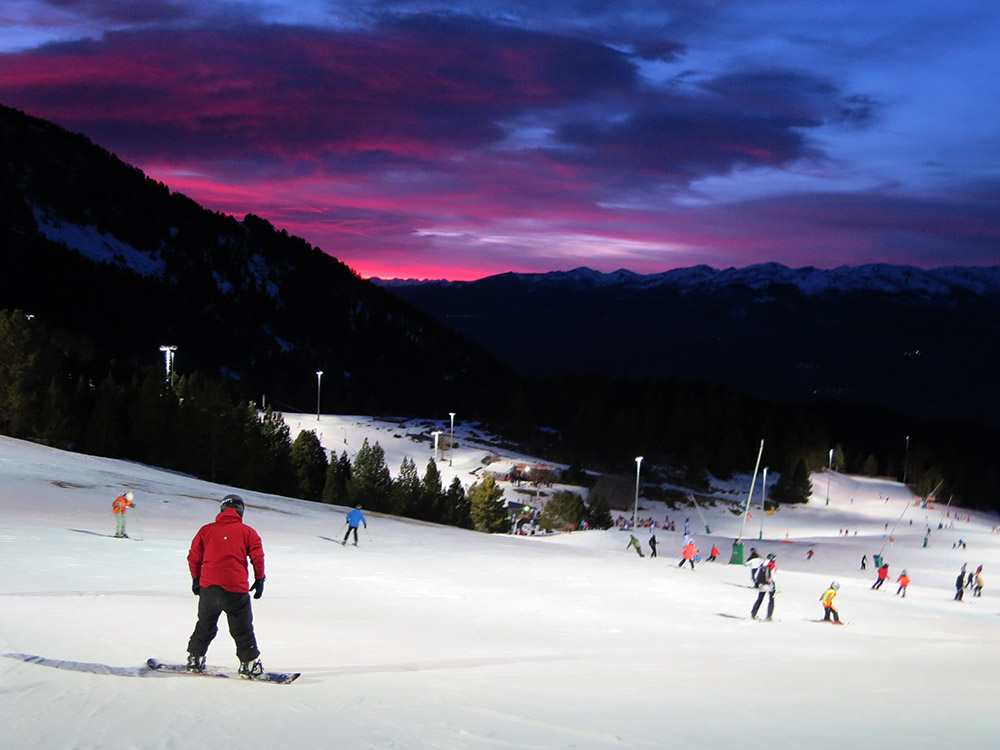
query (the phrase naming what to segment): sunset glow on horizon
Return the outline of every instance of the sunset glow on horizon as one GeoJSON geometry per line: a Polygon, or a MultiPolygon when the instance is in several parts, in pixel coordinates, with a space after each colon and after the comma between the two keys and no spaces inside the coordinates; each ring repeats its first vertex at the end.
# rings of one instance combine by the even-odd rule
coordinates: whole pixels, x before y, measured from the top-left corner
{"type": "Polygon", "coordinates": [[[79,133],[207,208],[241,217],[250,212],[324,250],[365,277],[471,280],[506,271],[541,272],[581,267],[651,273],[702,264],[722,269],[768,262],[824,268],[879,262],[927,267],[1000,265],[1000,95],[1000,7],[974,0],[885,7],[854,0],[825,7],[806,2],[560,2],[539,6],[517,2],[250,2],[14,0],[0,8],[0,102],[79,133]]]}

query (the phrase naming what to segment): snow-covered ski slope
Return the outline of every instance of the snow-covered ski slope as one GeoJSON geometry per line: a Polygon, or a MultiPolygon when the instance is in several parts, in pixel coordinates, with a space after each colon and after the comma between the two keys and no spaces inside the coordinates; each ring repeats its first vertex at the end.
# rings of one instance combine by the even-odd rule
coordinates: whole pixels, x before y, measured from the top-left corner
{"type": "MultiPolygon", "coordinates": [[[[268,580],[264,598],[254,602],[255,623],[266,669],[303,672],[296,684],[280,687],[224,680],[194,680],[151,674],[145,659],[181,660],[196,614],[185,557],[195,530],[213,519],[228,488],[140,465],[72,454],[0,436],[0,654],[37,654],[43,665],[0,657],[0,725],[5,749],[151,748],[185,750],[279,748],[611,749],[715,748],[761,744],[774,748],[994,748],[1000,720],[991,707],[1000,664],[1000,535],[991,532],[998,520],[980,513],[955,522],[939,508],[923,509],[896,483],[833,475],[826,506],[827,476],[814,476],[814,502],[766,516],[761,536],[759,513],[747,522],[747,546],[778,554],[776,623],[745,621],[755,596],[746,568],[726,564],[742,519],[719,508],[703,508],[714,536],[695,535],[704,556],[714,540],[723,552],[719,562],[679,569],[681,533],[658,532],[660,558],[640,558],[626,547],[627,533],[593,531],[543,538],[492,536],[373,514],[357,548],[339,546],[345,509],[238,490],[247,502],[246,521],[263,536],[268,580]],[[955,576],[963,563],[984,566],[984,596],[953,602],[955,576]],[[138,513],[128,517],[129,540],[113,539],[112,499],[126,488],[135,492],[138,513]],[[843,584],[837,601],[848,628],[820,624],[819,596],[834,578],[843,584]],[[891,580],[876,593],[871,558],[884,546],[891,580]],[[905,566],[912,579],[906,600],[896,596],[895,578],[905,566]],[[903,515],[891,543],[882,536],[903,515]],[[927,524],[932,527],[930,547],[922,547],[927,524]]],[[[319,423],[328,449],[356,451],[364,434],[382,445],[393,473],[407,449],[422,474],[433,445],[407,439],[405,426],[325,415],[319,423]]],[[[454,473],[469,485],[488,450],[464,438],[452,458],[439,461],[446,484],[454,473]]],[[[223,620],[208,663],[235,669],[237,659],[223,620]]],[[[693,532],[705,531],[698,515],[644,504],[643,516],[690,518],[693,532]]],[[[315,415],[289,418],[293,428],[316,429],[315,415]]]]}

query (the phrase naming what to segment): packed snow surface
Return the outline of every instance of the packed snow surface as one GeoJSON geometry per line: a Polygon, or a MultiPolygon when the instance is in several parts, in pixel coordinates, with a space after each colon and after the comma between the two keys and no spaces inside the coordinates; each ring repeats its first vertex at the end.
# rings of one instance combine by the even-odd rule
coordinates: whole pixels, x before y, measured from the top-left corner
{"type": "MultiPolygon", "coordinates": [[[[675,520],[678,532],[658,531],[660,557],[649,557],[648,530],[640,530],[645,558],[626,548],[628,532],[616,530],[529,537],[489,535],[370,513],[358,547],[339,545],[346,509],[220,486],[142,465],[80,455],[0,437],[0,716],[4,748],[149,748],[187,750],[230,748],[650,749],[755,746],[774,748],[994,748],[1000,720],[990,708],[1000,664],[1000,609],[993,571],[1000,571],[1000,542],[995,517],[938,504],[926,507],[895,482],[839,475],[814,475],[812,502],[763,516],[753,505],[749,519],[730,511],[730,501],[677,510],[641,500],[640,516],[675,520]],[[261,533],[266,556],[267,582],[263,598],[253,603],[256,631],[266,669],[303,672],[299,681],[287,686],[150,673],[144,660],[183,661],[196,610],[185,558],[197,528],[214,519],[222,496],[235,489],[247,503],[245,521],[261,533]],[[728,563],[741,527],[747,547],[778,555],[776,622],[746,620],[755,597],[747,567],[728,563]],[[714,542],[722,552],[719,561],[679,569],[683,521],[688,517],[703,559],[714,542]],[[984,566],[984,595],[954,602],[954,581],[963,563],[984,566]],[[113,539],[112,499],[133,490],[137,508],[128,518],[129,540],[113,539]],[[842,583],[837,602],[845,627],[821,623],[820,596],[833,579],[842,583]],[[875,592],[873,555],[882,551],[890,566],[889,582],[875,592]],[[896,595],[896,579],[904,567],[912,579],[906,599],[896,595]],[[25,662],[16,655],[41,656],[42,663],[25,662]]],[[[365,418],[290,416],[292,430],[317,429],[329,451],[355,453],[365,435],[383,447],[393,474],[408,454],[422,473],[434,446],[408,426],[365,418]]],[[[455,451],[438,457],[445,485],[458,475],[467,486],[481,475],[484,456],[496,451],[457,425],[455,451]]],[[[207,661],[231,669],[238,665],[223,617],[207,661]]]]}

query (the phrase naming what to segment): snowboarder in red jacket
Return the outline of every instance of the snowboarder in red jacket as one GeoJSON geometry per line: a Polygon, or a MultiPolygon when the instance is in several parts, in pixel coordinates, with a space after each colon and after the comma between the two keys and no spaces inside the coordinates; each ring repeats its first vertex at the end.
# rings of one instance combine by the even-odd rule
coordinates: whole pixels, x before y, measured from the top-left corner
{"type": "Polygon", "coordinates": [[[240,661],[239,675],[251,679],[263,673],[253,628],[250,591],[254,592],[253,598],[258,599],[262,596],[265,581],[264,556],[261,539],[256,531],[243,523],[244,503],[238,495],[227,495],[222,502],[215,522],[202,527],[192,542],[188,557],[193,593],[199,597],[198,620],[189,641],[187,666],[190,671],[204,671],[206,650],[218,631],[217,622],[221,613],[226,612],[230,633],[236,644],[237,655],[240,661]],[[248,557],[253,568],[254,586],[248,586],[248,557]]]}

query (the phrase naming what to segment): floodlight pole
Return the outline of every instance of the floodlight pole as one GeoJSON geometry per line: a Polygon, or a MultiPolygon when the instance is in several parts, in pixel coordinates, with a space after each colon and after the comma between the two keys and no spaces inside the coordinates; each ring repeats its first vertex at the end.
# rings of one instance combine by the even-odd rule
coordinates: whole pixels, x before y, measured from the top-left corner
{"type": "Polygon", "coordinates": [[[323,374],[323,370],[316,371],[317,379],[317,421],[320,421],[321,407],[321,379],[323,374]]]}
{"type": "Polygon", "coordinates": [[[904,468],[903,483],[905,487],[907,480],[908,458],[908,452],[910,437],[911,436],[907,435],[905,441],[904,464],[904,468]]]}
{"type": "Polygon", "coordinates": [[[830,449],[829,454],[828,477],[826,497],[826,505],[828,506],[830,503],[830,482],[832,471],[832,460],[834,452],[834,449],[830,449]]]}
{"type": "Polygon", "coordinates": [[[640,468],[643,457],[638,455],[635,459],[636,463],[636,475],[635,494],[635,498],[632,527],[633,532],[637,527],[637,518],[638,502],[640,482],[640,468]]]}
{"type": "Polygon", "coordinates": [[[165,356],[165,382],[172,387],[173,383],[173,366],[174,354],[177,350],[177,346],[171,345],[163,345],[158,348],[165,356]]]}
{"type": "Polygon", "coordinates": [[[454,422],[456,414],[455,412],[449,412],[451,423],[450,431],[449,454],[449,466],[452,466],[453,459],[452,452],[453,454],[454,438],[454,422]]]}

